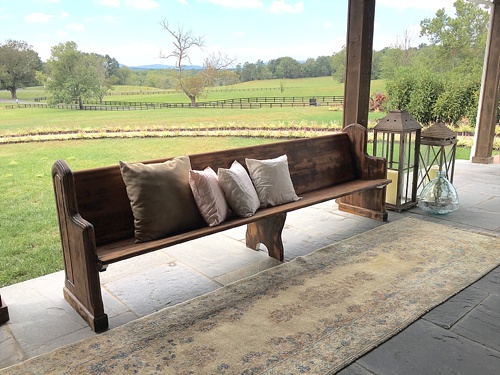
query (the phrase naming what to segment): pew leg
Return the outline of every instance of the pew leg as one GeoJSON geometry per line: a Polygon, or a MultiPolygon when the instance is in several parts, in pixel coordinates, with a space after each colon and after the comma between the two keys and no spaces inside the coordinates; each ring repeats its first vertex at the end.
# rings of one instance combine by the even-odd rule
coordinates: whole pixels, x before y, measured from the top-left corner
{"type": "Polygon", "coordinates": [[[247,224],[246,241],[247,247],[257,250],[260,243],[267,247],[269,255],[270,256],[282,262],[284,258],[284,249],[281,237],[286,218],[286,213],[281,213],[247,224]]]}
{"type": "Polygon", "coordinates": [[[8,307],[7,306],[3,300],[2,299],[0,294],[0,324],[1,324],[8,321],[9,319],[8,307]]]}
{"type": "Polygon", "coordinates": [[[385,187],[356,193],[351,195],[337,199],[338,209],[342,211],[380,221],[387,221],[388,217],[385,204],[385,187]]]}
{"type": "Polygon", "coordinates": [[[86,273],[82,269],[74,268],[73,267],[71,277],[68,277],[68,270],[66,270],[66,276],[65,285],[63,289],[64,298],[87,323],[94,332],[101,332],[107,329],[109,325],[107,313],[105,315],[101,291],[99,275],[97,266],[89,265],[86,273]]]}

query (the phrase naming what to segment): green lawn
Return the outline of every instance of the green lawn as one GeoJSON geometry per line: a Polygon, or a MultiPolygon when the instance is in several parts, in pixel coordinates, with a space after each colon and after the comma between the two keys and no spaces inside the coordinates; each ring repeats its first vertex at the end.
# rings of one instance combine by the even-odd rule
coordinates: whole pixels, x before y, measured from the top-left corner
{"type": "Polygon", "coordinates": [[[109,139],[0,145],[0,184],[2,188],[0,201],[0,287],[61,270],[63,266],[51,178],[51,169],[54,162],[59,159],[65,159],[73,170],[116,164],[119,160],[138,161],[222,149],[247,146],[274,141],[270,139],[240,138],[173,138],[161,139],[141,138],[110,140],[109,139]]]}

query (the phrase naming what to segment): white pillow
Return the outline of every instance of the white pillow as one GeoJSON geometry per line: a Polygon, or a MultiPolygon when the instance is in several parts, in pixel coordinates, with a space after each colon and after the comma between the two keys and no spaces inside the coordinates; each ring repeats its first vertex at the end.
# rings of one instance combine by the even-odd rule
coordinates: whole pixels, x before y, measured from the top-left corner
{"type": "Polygon", "coordinates": [[[248,159],[245,160],[248,169],[259,198],[261,207],[266,207],[278,205],[292,201],[296,201],[300,199],[296,194],[291,179],[288,167],[287,155],[283,155],[273,159],[264,160],[248,159]]]}
{"type": "Polygon", "coordinates": [[[189,183],[199,210],[206,223],[210,226],[214,226],[219,224],[225,220],[231,213],[224,196],[224,193],[218,181],[217,175],[211,167],[208,167],[201,171],[190,170],[189,175],[189,183]]]}
{"type": "Polygon", "coordinates": [[[229,169],[221,168],[218,169],[218,176],[219,182],[224,192],[227,202],[236,215],[243,217],[249,217],[255,214],[260,205],[260,202],[251,180],[245,168],[238,162],[234,161],[229,169]]]}

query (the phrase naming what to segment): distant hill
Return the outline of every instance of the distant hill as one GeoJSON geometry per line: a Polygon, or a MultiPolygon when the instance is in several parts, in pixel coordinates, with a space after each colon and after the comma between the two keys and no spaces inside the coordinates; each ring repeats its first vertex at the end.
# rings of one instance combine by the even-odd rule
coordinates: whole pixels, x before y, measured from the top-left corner
{"type": "MultiPolygon", "coordinates": [[[[157,64],[154,64],[150,65],[146,65],[128,67],[131,69],[134,70],[146,70],[167,69],[176,69],[175,66],[169,65],[157,64]]],[[[190,69],[194,69],[199,70],[204,68],[202,66],[194,65],[183,65],[183,69],[190,70],[190,69]]]]}

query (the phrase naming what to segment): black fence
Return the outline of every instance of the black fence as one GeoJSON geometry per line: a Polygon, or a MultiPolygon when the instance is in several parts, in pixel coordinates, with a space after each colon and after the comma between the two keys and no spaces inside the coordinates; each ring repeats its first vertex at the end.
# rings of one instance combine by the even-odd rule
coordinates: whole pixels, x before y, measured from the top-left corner
{"type": "MultiPolygon", "coordinates": [[[[300,107],[304,107],[326,105],[339,105],[343,104],[344,96],[323,96],[307,97],[303,96],[301,97],[259,97],[228,99],[215,101],[193,103],[164,103],[142,102],[112,101],[87,101],[83,103],[83,110],[116,111],[141,110],[179,108],[209,108],[246,109],[269,108],[300,107]]],[[[4,106],[3,108],[9,109],[20,108],[46,108],[69,109],[80,109],[79,105],[75,104],[65,104],[51,105],[40,103],[28,103],[24,104],[20,104],[4,106]]]]}

